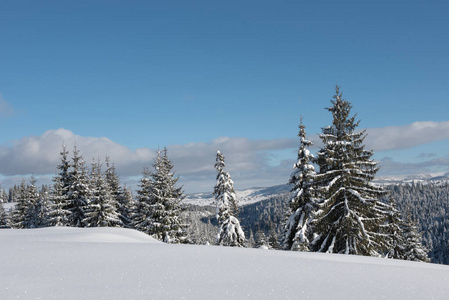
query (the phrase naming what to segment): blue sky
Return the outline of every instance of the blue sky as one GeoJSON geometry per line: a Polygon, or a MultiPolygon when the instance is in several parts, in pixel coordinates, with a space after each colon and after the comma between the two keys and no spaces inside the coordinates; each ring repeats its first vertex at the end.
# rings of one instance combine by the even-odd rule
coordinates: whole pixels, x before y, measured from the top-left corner
{"type": "Polygon", "coordinates": [[[54,171],[62,141],[70,147],[76,142],[89,163],[92,157],[111,155],[124,181],[133,182],[145,165],[151,164],[155,148],[166,146],[187,192],[212,190],[214,183],[214,152],[220,148],[227,158],[228,167],[237,187],[261,186],[286,182],[296,155],[298,123],[301,114],[311,138],[332,121],[326,110],[337,83],[361,121],[361,129],[368,129],[367,146],[376,151],[375,158],[381,162],[381,175],[449,171],[449,102],[446,95],[449,81],[449,4],[444,1],[108,1],[7,1],[0,1],[0,182],[4,187],[31,173],[49,179],[54,171]]]}

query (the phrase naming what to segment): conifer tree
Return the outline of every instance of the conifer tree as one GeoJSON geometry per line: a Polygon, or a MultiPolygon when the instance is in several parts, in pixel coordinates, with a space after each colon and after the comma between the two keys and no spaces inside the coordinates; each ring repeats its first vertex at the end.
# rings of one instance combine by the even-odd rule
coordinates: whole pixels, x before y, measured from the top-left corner
{"type": "Polygon", "coordinates": [[[119,214],[123,223],[124,228],[132,228],[133,226],[133,213],[136,209],[136,205],[131,188],[130,188],[125,185],[122,190],[122,197],[120,198],[119,205],[119,214]]]}
{"type": "Polygon", "coordinates": [[[180,203],[184,197],[182,187],[175,187],[179,177],[175,177],[172,171],[173,163],[168,159],[166,147],[163,152],[158,151],[154,164],[155,173],[144,172],[144,177],[141,182],[141,189],[137,191],[138,195],[137,197],[138,201],[137,214],[135,218],[136,226],[138,229],[149,234],[158,239],[168,243],[182,243],[186,242],[186,227],[181,218],[181,213],[183,209],[180,203]]]}
{"type": "Polygon", "coordinates": [[[317,206],[314,187],[314,182],[316,174],[313,164],[314,157],[308,149],[314,144],[306,138],[306,134],[305,127],[302,122],[302,116],[299,129],[300,144],[297,157],[297,161],[293,166],[293,171],[290,177],[289,184],[293,186],[290,194],[289,211],[281,239],[282,248],[285,250],[291,250],[308,251],[313,232],[310,227],[317,206]]]}
{"type": "Polygon", "coordinates": [[[84,210],[84,215],[85,217],[82,222],[86,227],[118,227],[122,225],[119,215],[117,211],[116,202],[109,185],[101,172],[101,165],[99,161],[97,162],[93,161],[90,179],[90,198],[84,210]]]}
{"type": "Polygon", "coordinates": [[[383,226],[385,227],[386,235],[389,240],[389,244],[386,250],[386,256],[389,258],[400,259],[404,259],[405,255],[405,251],[404,228],[404,222],[400,213],[396,208],[394,200],[391,196],[390,198],[390,204],[389,202],[390,212],[386,221],[386,222],[383,226]]]}
{"type": "Polygon", "coordinates": [[[62,145],[62,150],[60,154],[61,163],[57,166],[58,173],[53,179],[53,187],[51,193],[51,206],[49,214],[49,224],[55,226],[70,226],[71,224],[70,218],[71,212],[67,209],[69,208],[68,195],[69,190],[70,186],[70,179],[69,175],[70,163],[67,157],[68,153],[65,145],[62,145]]]}
{"type": "Polygon", "coordinates": [[[139,187],[140,187],[137,191],[135,210],[133,211],[132,216],[133,226],[138,230],[151,235],[151,231],[150,230],[152,222],[151,205],[151,187],[152,183],[151,178],[151,174],[148,168],[144,168],[142,177],[140,181],[139,187]]]}
{"type": "Polygon", "coordinates": [[[29,215],[30,204],[28,203],[27,192],[27,187],[25,183],[25,179],[22,179],[22,181],[15,193],[16,200],[16,204],[12,212],[11,217],[11,227],[13,228],[20,229],[27,228],[29,221],[28,217],[29,215]]]}
{"type": "Polygon", "coordinates": [[[422,241],[422,237],[415,222],[411,218],[410,212],[407,217],[407,221],[404,224],[403,234],[404,242],[404,254],[403,259],[407,260],[424,262],[428,262],[430,261],[427,254],[428,250],[423,246],[422,241]]]}
{"type": "Polygon", "coordinates": [[[245,244],[245,237],[239,221],[234,215],[236,214],[238,210],[236,197],[231,177],[228,172],[224,171],[225,164],[223,155],[217,150],[215,169],[217,170],[217,181],[214,192],[217,208],[217,218],[219,225],[219,232],[217,238],[218,245],[243,247],[245,244]]]}
{"type": "Polygon", "coordinates": [[[37,227],[44,227],[49,226],[51,225],[50,220],[50,213],[52,206],[48,189],[48,187],[44,185],[43,184],[40,191],[38,194],[38,199],[36,207],[36,220],[37,227]]]}
{"type": "Polygon", "coordinates": [[[87,172],[83,158],[76,146],[75,145],[72,159],[71,170],[68,174],[69,180],[68,178],[69,184],[67,194],[67,200],[68,204],[67,208],[70,212],[70,222],[71,226],[78,227],[84,227],[83,221],[85,217],[85,209],[88,203],[89,193],[89,183],[88,179],[87,172]]]}
{"type": "Polygon", "coordinates": [[[105,176],[106,182],[109,186],[114,203],[114,205],[117,209],[118,214],[121,222],[121,226],[129,227],[131,223],[130,209],[129,204],[130,206],[129,199],[125,197],[124,191],[120,185],[120,181],[119,177],[116,172],[114,164],[110,162],[108,155],[105,162],[106,164],[105,176]]]}
{"type": "Polygon", "coordinates": [[[34,228],[38,227],[37,216],[37,210],[38,196],[37,191],[35,187],[35,180],[33,176],[31,179],[31,185],[26,185],[24,178],[18,188],[17,197],[16,199],[17,203],[12,213],[11,227],[19,229],[28,228],[34,228]]]}
{"type": "Polygon", "coordinates": [[[265,233],[261,230],[259,229],[256,234],[256,241],[255,248],[269,249],[269,243],[267,240],[265,233]]]}
{"type": "Polygon", "coordinates": [[[371,256],[379,255],[383,250],[385,241],[380,225],[385,222],[386,216],[382,211],[378,210],[378,200],[384,193],[382,188],[374,186],[371,182],[378,170],[377,163],[371,159],[373,152],[364,149],[363,141],[366,136],[365,131],[355,132],[360,123],[355,121],[355,115],[350,117],[351,103],[343,99],[338,86],[331,102],[332,106],[326,109],[332,113],[333,119],[332,125],[322,129],[321,139],[324,145],[322,149],[317,153],[318,157],[317,162],[321,170],[316,178],[322,199],[314,221],[317,236],[312,243],[313,250],[323,252],[366,255],[371,256]]]}
{"type": "Polygon", "coordinates": [[[0,203],[0,228],[8,228],[9,226],[8,214],[7,214],[5,209],[4,208],[2,203],[0,203]]]}
{"type": "Polygon", "coordinates": [[[184,197],[182,187],[175,187],[179,177],[174,177],[174,173],[172,172],[173,164],[168,158],[166,149],[165,147],[162,154],[159,150],[154,166],[155,171],[152,175],[151,195],[152,203],[151,207],[153,220],[152,235],[158,239],[168,243],[180,243],[186,241],[186,227],[181,218],[182,207],[181,202],[184,197]]]}

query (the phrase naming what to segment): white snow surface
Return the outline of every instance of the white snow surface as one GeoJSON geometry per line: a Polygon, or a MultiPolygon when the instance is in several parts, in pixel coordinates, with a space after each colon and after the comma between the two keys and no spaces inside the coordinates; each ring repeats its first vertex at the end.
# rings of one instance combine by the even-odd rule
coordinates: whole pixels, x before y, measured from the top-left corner
{"type": "Polygon", "coordinates": [[[6,300],[11,299],[383,299],[447,299],[449,292],[449,266],[376,258],[333,254],[290,252],[286,251],[191,245],[173,245],[161,243],[142,233],[130,229],[110,228],[78,228],[55,227],[39,229],[0,229],[0,299],[6,300]]]}

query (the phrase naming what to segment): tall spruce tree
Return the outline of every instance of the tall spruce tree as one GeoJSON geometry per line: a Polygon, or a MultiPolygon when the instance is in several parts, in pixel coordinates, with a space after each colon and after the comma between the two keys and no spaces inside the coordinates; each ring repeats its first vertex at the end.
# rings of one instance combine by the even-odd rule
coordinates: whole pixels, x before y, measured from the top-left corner
{"type": "Polygon", "coordinates": [[[125,197],[125,190],[121,187],[120,182],[119,176],[117,175],[116,170],[114,163],[111,163],[109,157],[107,156],[105,161],[106,165],[105,176],[106,182],[109,186],[114,203],[115,206],[120,219],[121,226],[130,227],[131,224],[130,207],[129,199],[125,197]]]}
{"type": "Polygon", "coordinates": [[[150,178],[151,174],[148,168],[144,167],[142,175],[143,175],[140,181],[139,188],[136,192],[137,192],[135,209],[132,214],[133,227],[138,230],[146,233],[150,235],[149,229],[152,222],[151,212],[150,207],[151,202],[150,195],[151,185],[152,183],[150,178]]]}
{"type": "Polygon", "coordinates": [[[69,185],[67,193],[67,198],[68,204],[67,208],[70,212],[70,222],[71,226],[78,227],[84,227],[83,221],[85,217],[85,209],[88,203],[89,195],[89,182],[85,165],[84,159],[75,145],[74,149],[71,166],[72,168],[68,175],[69,177],[69,185]]]}
{"type": "Polygon", "coordinates": [[[101,165],[99,161],[92,163],[90,179],[90,198],[84,210],[84,215],[83,224],[88,227],[120,227],[122,224],[117,211],[117,203],[109,185],[101,172],[101,165]]]}
{"type": "Polygon", "coordinates": [[[144,170],[144,177],[141,181],[140,188],[137,192],[138,196],[137,212],[134,219],[136,228],[158,239],[168,243],[182,243],[186,242],[186,227],[181,218],[181,213],[183,209],[180,203],[184,197],[182,187],[175,187],[178,180],[172,171],[173,163],[168,159],[166,147],[163,152],[159,151],[153,165],[156,172],[151,173],[144,170]]]}
{"type": "Polygon", "coordinates": [[[228,172],[224,171],[225,164],[223,155],[217,150],[215,167],[217,171],[216,184],[214,188],[214,192],[217,208],[217,218],[219,225],[219,232],[217,238],[218,245],[243,247],[245,244],[245,237],[239,221],[235,215],[238,211],[237,202],[232,179],[228,172]]]}
{"type": "Polygon", "coordinates": [[[355,132],[360,123],[355,121],[355,115],[350,117],[351,103],[343,99],[338,86],[331,102],[332,106],[326,109],[332,113],[333,119],[332,125],[322,129],[321,139],[324,145],[322,149],[317,153],[318,157],[317,161],[320,171],[316,178],[322,198],[320,202],[314,223],[316,230],[317,236],[312,243],[313,250],[321,252],[352,254],[375,256],[382,252],[385,248],[385,240],[381,226],[386,220],[385,212],[379,209],[378,200],[384,193],[383,188],[374,186],[371,182],[378,170],[377,163],[371,159],[373,152],[365,150],[363,142],[366,135],[365,131],[355,132]]]}
{"type": "Polygon", "coordinates": [[[71,226],[70,218],[71,212],[68,210],[69,206],[68,197],[68,193],[70,186],[70,179],[69,175],[70,163],[68,159],[68,152],[65,145],[62,145],[62,150],[60,153],[60,162],[57,167],[58,172],[56,176],[53,177],[53,186],[50,197],[51,199],[51,205],[49,213],[49,224],[53,226],[71,226]]]}
{"type": "Polygon", "coordinates": [[[300,144],[297,157],[297,161],[293,166],[293,171],[290,177],[289,184],[293,186],[290,193],[289,210],[281,238],[281,247],[285,250],[291,250],[308,251],[313,232],[310,226],[313,219],[316,208],[316,193],[314,187],[314,182],[316,174],[313,164],[314,157],[308,149],[314,144],[311,141],[307,140],[305,128],[302,122],[302,116],[299,129],[300,144]]]}

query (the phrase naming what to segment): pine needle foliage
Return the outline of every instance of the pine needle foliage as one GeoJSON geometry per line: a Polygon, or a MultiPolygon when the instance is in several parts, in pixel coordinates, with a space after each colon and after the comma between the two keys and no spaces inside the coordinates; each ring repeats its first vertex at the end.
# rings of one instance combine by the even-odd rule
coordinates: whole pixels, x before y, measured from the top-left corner
{"type": "Polygon", "coordinates": [[[352,254],[375,256],[382,252],[385,247],[385,238],[381,226],[386,220],[385,212],[377,202],[385,193],[381,187],[374,186],[371,182],[378,170],[377,162],[371,159],[373,152],[365,150],[363,142],[366,135],[365,131],[355,132],[360,122],[355,120],[356,115],[351,116],[351,103],[343,99],[338,86],[331,102],[332,106],[326,109],[333,115],[333,121],[331,126],[323,128],[320,137],[324,145],[318,153],[317,161],[320,171],[316,178],[321,198],[314,222],[316,230],[316,236],[312,244],[313,250],[321,252],[352,254]]]}
{"type": "Polygon", "coordinates": [[[315,188],[314,188],[316,173],[313,165],[314,155],[307,149],[313,145],[312,141],[308,140],[306,135],[305,126],[302,121],[302,116],[301,119],[299,129],[300,144],[297,157],[297,161],[293,166],[293,171],[290,177],[289,184],[292,185],[289,202],[289,209],[281,238],[282,249],[289,250],[308,251],[313,232],[311,225],[317,205],[316,204],[315,188]]]}
{"type": "Polygon", "coordinates": [[[215,167],[217,171],[216,182],[214,189],[214,193],[216,204],[216,215],[219,225],[219,232],[217,236],[217,244],[226,246],[243,247],[245,244],[245,237],[239,221],[236,215],[238,211],[237,199],[235,193],[232,179],[228,172],[224,171],[225,163],[223,154],[217,150],[215,167]]]}

